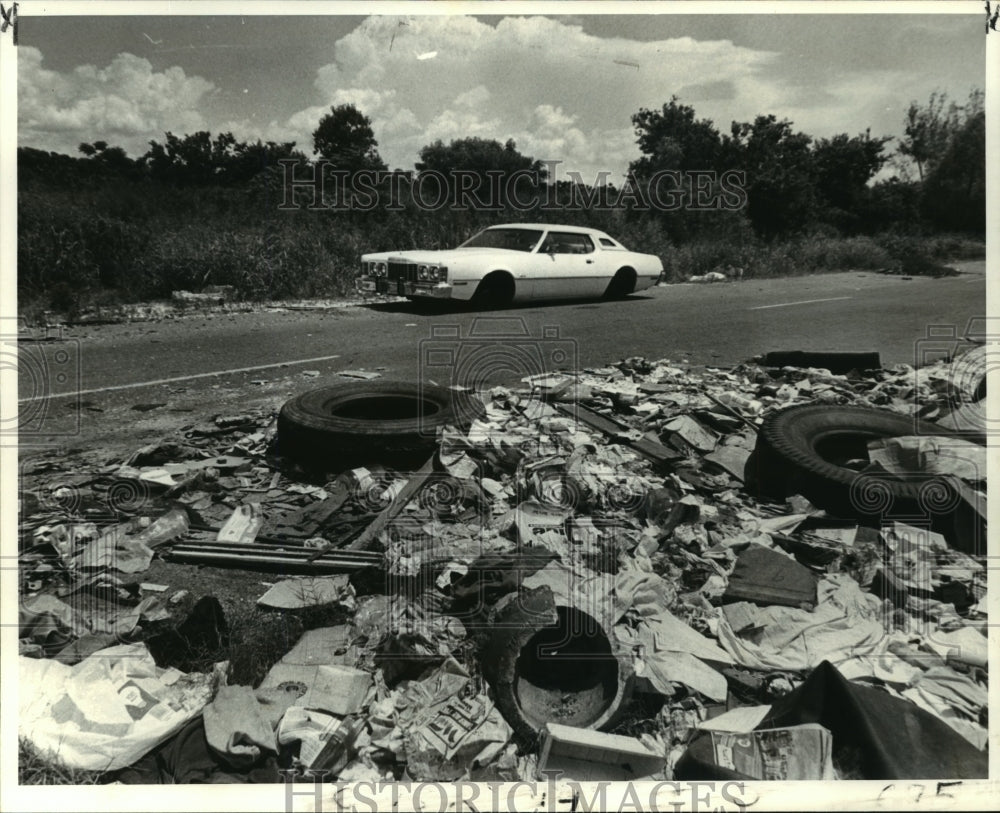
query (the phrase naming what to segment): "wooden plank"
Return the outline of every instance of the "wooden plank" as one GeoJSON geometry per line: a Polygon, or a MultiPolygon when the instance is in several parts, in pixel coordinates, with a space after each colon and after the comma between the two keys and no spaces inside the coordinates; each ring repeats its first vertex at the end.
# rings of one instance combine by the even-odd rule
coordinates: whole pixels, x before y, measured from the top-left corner
{"type": "MultiPolygon", "coordinates": [[[[408,480],[393,500],[372,522],[363,532],[342,549],[346,550],[363,550],[371,546],[378,536],[417,494],[433,473],[436,456],[436,451],[408,480]]],[[[324,555],[330,548],[334,547],[334,542],[318,550],[308,561],[312,561],[324,555]]]]}
{"type": "Polygon", "coordinates": [[[338,479],[329,487],[332,489],[327,498],[317,503],[312,503],[292,513],[266,520],[262,532],[268,536],[298,537],[304,539],[314,536],[343,506],[348,500],[351,494],[350,488],[343,479],[338,479]]]}
{"type": "MultiPolygon", "coordinates": [[[[618,437],[635,430],[579,404],[569,406],[559,403],[553,403],[552,406],[569,417],[575,417],[583,423],[611,437],[618,437]]],[[[623,444],[655,463],[661,464],[675,462],[684,456],[674,451],[657,441],[645,437],[639,440],[624,440],[623,444]]]]}

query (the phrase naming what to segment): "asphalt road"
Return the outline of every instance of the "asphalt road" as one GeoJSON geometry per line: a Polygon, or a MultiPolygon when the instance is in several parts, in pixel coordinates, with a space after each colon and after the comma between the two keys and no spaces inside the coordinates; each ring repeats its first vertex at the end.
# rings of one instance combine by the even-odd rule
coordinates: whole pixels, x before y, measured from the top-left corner
{"type": "MultiPolygon", "coordinates": [[[[920,362],[930,326],[953,326],[960,335],[969,319],[986,313],[985,262],[958,263],[961,274],[952,278],[909,278],[858,272],[758,281],[660,286],[622,301],[542,304],[494,312],[432,310],[410,302],[327,310],[193,316],[167,321],[73,328],[63,342],[25,344],[20,350],[20,398],[51,393],[46,420],[82,405],[74,415],[82,434],[108,435],[109,412],[152,403],[184,403],[184,412],[272,400],[317,386],[340,371],[363,369],[393,378],[509,384],[543,369],[601,366],[632,355],[696,364],[729,366],[770,350],[879,350],[884,365],[920,362]]],[[[133,411],[130,424],[143,417],[133,411]]]]}

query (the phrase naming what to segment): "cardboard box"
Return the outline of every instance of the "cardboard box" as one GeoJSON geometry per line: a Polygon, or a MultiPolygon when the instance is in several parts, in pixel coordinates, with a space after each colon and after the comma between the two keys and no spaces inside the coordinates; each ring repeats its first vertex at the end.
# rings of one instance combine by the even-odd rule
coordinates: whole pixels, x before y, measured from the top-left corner
{"type": "Polygon", "coordinates": [[[543,742],[538,763],[538,777],[546,780],[546,772],[558,771],[557,779],[568,779],[586,781],[623,781],[654,777],[665,769],[665,756],[652,751],[635,738],[551,723],[547,723],[543,731],[543,742]]]}

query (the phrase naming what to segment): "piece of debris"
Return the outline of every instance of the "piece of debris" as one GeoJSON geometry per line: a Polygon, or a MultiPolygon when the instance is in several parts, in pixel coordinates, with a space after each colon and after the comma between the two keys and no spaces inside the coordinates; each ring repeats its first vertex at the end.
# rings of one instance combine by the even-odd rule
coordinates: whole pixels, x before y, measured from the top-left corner
{"type": "Polygon", "coordinates": [[[276,584],[257,600],[258,605],[279,609],[300,609],[308,607],[316,607],[350,600],[353,595],[346,574],[319,578],[302,578],[285,580],[276,584]]]}
{"type": "Polygon", "coordinates": [[[218,532],[217,541],[221,543],[233,543],[243,545],[249,544],[253,542],[264,521],[261,505],[257,503],[242,504],[235,509],[230,517],[218,532]]]}
{"type": "Polygon", "coordinates": [[[665,771],[665,755],[655,753],[637,739],[548,722],[545,726],[538,764],[538,779],[546,778],[550,771],[557,771],[560,778],[582,781],[624,781],[657,778],[665,771]]]}

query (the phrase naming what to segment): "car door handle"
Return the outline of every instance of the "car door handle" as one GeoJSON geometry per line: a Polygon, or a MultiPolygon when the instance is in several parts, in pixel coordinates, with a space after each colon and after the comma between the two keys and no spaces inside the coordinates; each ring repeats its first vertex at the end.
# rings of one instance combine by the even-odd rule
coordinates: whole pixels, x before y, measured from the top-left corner
{"type": "Polygon", "coordinates": [[[586,262],[588,264],[593,264],[595,260],[591,259],[587,259],[586,262]]]}

